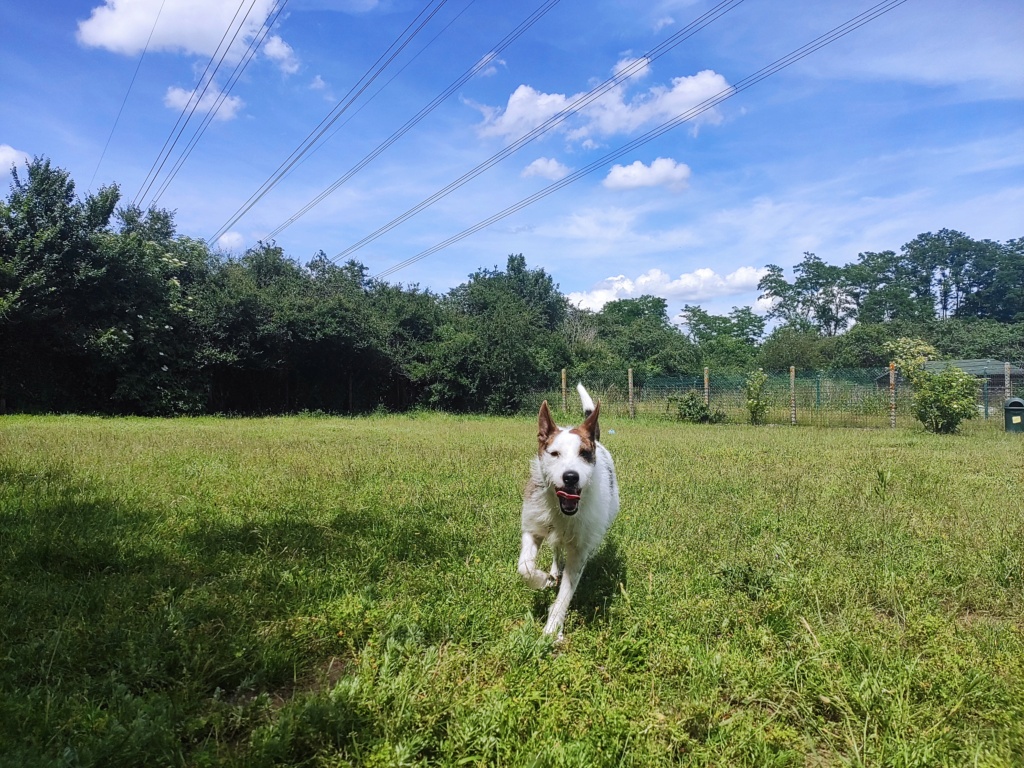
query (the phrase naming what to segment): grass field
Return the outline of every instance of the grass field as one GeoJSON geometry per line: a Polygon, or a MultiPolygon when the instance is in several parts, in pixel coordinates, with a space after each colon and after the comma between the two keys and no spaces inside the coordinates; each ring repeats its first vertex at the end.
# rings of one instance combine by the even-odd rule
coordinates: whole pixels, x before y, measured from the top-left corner
{"type": "Polygon", "coordinates": [[[918,431],[686,425],[608,419],[602,431],[619,469],[623,509],[602,551],[587,569],[559,647],[539,638],[551,594],[529,592],[515,572],[520,494],[536,432],[532,419],[413,417],[151,420],[48,417],[0,419],[0,766],[308,765],[635,766],[659,765],[770,766],[1024,766],[1024,436],[988,430],[941,438],[918,431]]]}

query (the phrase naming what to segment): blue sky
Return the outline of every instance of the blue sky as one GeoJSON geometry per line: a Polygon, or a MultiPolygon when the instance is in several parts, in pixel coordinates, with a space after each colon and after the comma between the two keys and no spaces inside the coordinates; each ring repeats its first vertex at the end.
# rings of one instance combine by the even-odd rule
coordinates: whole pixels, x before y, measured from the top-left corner
{"type": "MultiPolygon", "coordinates": [[[[422,253],[593,163],[871,7],[872,0],[747,0],[652,61],[643,57],[713,7],[715,2],[560,0],[497,55],[494,48],[545,2],[538,0],[290,0],[268,30],[274,0],[115,0],[83,2],[0,4],[0,185],[9,184],[9,165],[39,154],[71,172],[80,192],[117,182],[125,199],[175,210],[179,233],[207,239],[228,228],[213,244],[236,254],[279,228],[465,74],[472,75],[393,144],[274,238],[290,256],[304,262],[319,250],[337,256],[490,158],[619,71],[631,73],[600,98],[398,226],[349,254],[376,275],[422,253]],[[330,128],[323,141],[233,225],[232,217],[338,106],[422,11],[434,15],[330,128]],[[155,183],[146,180],[228,29],[239,33],[155,183]],[[166,177],[219,93],[225,98],[173,178],[166,177]],[[257,52],[228,92],[229,77],[254,39],[257,52]]],[[[896,249],[919,233],[952,227],[976,238],[1003,240],[1024,236],[1024,5],[1017,0],[909,0],[869,24],[523,209],[389,275],[386,279],[445,292],[480,267],[502,266],[511,252],[548,271],[571,300],[594,309],[610,299],[652,294],[665,297],[673,315],[688,303],[719,313],[758,302],[756,284],[767,263],[790,268],[809,250],[831,263],[849,263],[861,252],[896,249]]]]}

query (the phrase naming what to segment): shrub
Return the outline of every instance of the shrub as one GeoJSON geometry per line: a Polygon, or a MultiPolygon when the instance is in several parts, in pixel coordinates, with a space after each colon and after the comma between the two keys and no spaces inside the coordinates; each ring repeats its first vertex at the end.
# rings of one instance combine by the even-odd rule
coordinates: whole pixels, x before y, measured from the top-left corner
{"type": "Polygon", "coordinates": [[[766,387],[768,380],[767,374],[760,368],[748,375],[745,385],[746,402],[751,425],[763,424],[768,408],[768,401],[766,387]]]}
{"type": "Polygon", "coordinates": [[[926,361],[937,355],[935,348],[918,339],[902,338],[885,346],[892,355],[894,363],[903,377],[909,381],[913,389],[912,408],[914,415],[924,426],[927,431],[940,434],[948,434],[957,432],[962,421],[977,416],[976,404],[978,384],[974,378],[962,370],[948,366],[937,374],[923,368],[926,361]]]}
{"type": "Polygon", "coordinates": [[[720,410],[711,411],[709,405],[705,403],[702,394],[694,390],[691,390],[682,395],[668,397],[668,409],[674,409],[676,418],[680,421],[691,423],[720,423],[726,420],[726,414],[720,410]]]}
{"type": "Polygon", "coordinates": [[[958,368],[948,367],[937,373],[921,371],[915,376],[912,406],[915,417],[921,421],[927,431],[940,434],[948,434],[958,431],[961,421],[973,418],[977,415],[977,381],[971,376],[958,368]]]}

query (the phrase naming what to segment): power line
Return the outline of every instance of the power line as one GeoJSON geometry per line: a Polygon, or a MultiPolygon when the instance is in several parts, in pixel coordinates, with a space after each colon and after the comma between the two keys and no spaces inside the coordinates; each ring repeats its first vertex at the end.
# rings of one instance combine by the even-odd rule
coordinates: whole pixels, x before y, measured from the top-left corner
{"type": "Polygon", "coordinates": [[[737,94],[747,89],[901,5],[908,0],[885,0],[769,65],[739,81],[733,85],[621,147],[543,189],[465,230],[373,276],[371,280],[380,280],[449,246],[532,204],[642,146],[737,94]]]}
{"type": "Polygon", "coordinates": [[[264,239],[268,240],[275,237],[325,199],[386,150],[403,136],[470,79],[479,72],[481,61],[490,61],[523,35],[532,26],[561,0],[547,0],[532,13],[532,14],[494,46],[489,49],[486,57],[471,67],[402,126],[344,174],[267,235],[264,239]]]}
{"type": "Polygon", "coordinates": [[[219,93],[215,102],[206,114],[187,145],[153,197],[150,204],[157,204],[193,150],[222,105],[282,13],[289,0],[282,0],[272,7],[269,16],[257,34],[252,38],[246,51],[233,70],[223,90],[219,93]]]}
{"type": "Polygon", "coordinates": [[[199,80],[203,87],[195,89],[183,108],[161,150],[146,176],[140,189],[133,200],[133,204],[139,204],[148,193],[189,121],[197,108],[235,40],[256,3],[256,0],[252,0],[248,10],[232,36],[209,77],[207,75],[235,22],[246,1],[242,0],[228,25],[219,43],[199,80]],[[177,130],[180,123],[182,128],[177,130]],[[185,118],[184,124],[181,119],[185,118]]]}
{"type": "MultiPolygon", "coordinates": [[[[347,117],[335,126],[328,136],[308,152],[281,177],[281,182],[285,179],[320,150],[339,132],[371,103],[395,80],[408,68],[461,17],[478,0],[470,0],[467,4],[424,45],[369,97],[347,117]]],[[[264,240],[270,239],[274,235],[267,235],[264,240]]]]}
{"type": "Polygon", "coordinates": [[[445,4],[448,0],[430,0],[401,34],[351,88],[345,98],[341,100],[286,159],[231,217],[228,222],[221,226],[207,242],[214,242],[225,233],[279,182],[283,177],[323,136],[339,118],[408,45],[445,4]]]}
{"type": "Polygon", "coordinates": [[[113,125],[104,145],[102,152],[89,183],[89,188],[91,188],[105,155],[124,109],[129,96],[133,87],[150,44],[166,1],[162,0],[161,4],[148,37],[127,90],[121,104],[113,125]]]}
{"type": "Polygon", "coordinates": [[[646,53],[621,69],[616,74],[588,92],[578,97],[563,109],[465,174],[389,222],[337,254],[332,260],[337,261],[360,249],[414,216],[500,162],[596,100],[621,83],[639,72],[649,64],[739,5],[744,0],[724,0],[646,53]]]}

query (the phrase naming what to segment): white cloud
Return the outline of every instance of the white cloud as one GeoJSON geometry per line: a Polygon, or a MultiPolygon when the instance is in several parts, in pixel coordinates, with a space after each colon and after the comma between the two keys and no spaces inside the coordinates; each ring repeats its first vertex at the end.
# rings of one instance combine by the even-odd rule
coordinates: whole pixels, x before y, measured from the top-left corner
{"type": "MultiPolygon", "coordinates": [[[[582,109],[579,114],[562,124],[561,130],[568,130],[569,139],[583,141],[620,134],[629,134],[649,125],[655,125],[685,113],[714,96],[727,92],[730,86],[723,76],[711,70],[704,70],[694,75],[674,78],[669,86],[657,85],[634,97],[627,99],[627,86],[648,70],[645,65],[635,76],[617,85],[582,109]]],[[[567,108],[584,94],[570,96],[540,92],[528,85],[522,84],[511,94],[504,108],[477,106],[485,118],[479,129],[481,135],[517,139],[567,108]]],[[[721,123],[720,112],[713,108],[693,117],[694,123],[721,123]]],[[[637,59],[627,59],[619,62],[618,67],[645,61],[637,59]]]]}
{"type": "Polygon", "coordinates": [[[278,35],[271,35],[267,39],[263,47],[263,52],[267,57],[275,62],[284,74],[294,74],[299,71],[300,65],[292,47],[287,43],[278,35]]]}
{"type": "Polygon", "coordinates": [[[217,242],[217,245],[221,250],[234,252],[241,251],[245,246],[245,239],[242,234],[234,231],[229,231],[220,237],[217,242]]]}
{"type": "Polygon", "coordinates": [[[572,101],[562,94],[544,94],[527,85],[519,85],[510,97],[504,109],[486,107],[481,109],[484,113],[485,121],[480,130],[483,136],[497,136],[509,138],[517,138],[527,133],[564,109],[572,101]]]}
{"type": "Polygon", "coordinates": [[[710,268],[701,268],[689,273],[684,273],[675,279],[659,268],[653,268],[633,279],[620,275],[607,278],[588,291],[571,293],[567,296],[573,304],[589,309],[598,310],[610,301],[652,295],[675,301],[704,301],[720,297],[740,294],[755,290],[759,281],[766,273],[766,269],[745,266],[725,275],[720,275],[710,268]]]}
{"type": "Polygon", "coordinates": [[[7,144],[0,144],[0,178],[4,178],[10,175],[11,167],[16,166],[20,167],[31,161],[30,155],[7,144]]]}
{"type": "Polygon", "coordinates": [[[632,189],[644,187],[666,186],[674,190],[680,190],[686,187],[691,171],[689,167],[670,158],[657,158],[648,167],[638,160],[628,166],[614,165],[602,183],[608,189],[632,189]]]}
{"type": "Polygon", "coordinates": [[[620,60],[613,68],[612,72],[614,76],[626,75],[627,79],[632,79],[636,80],[643,79],[650,71],[650,61],[647,57],[640,58],[628,56],[620,60]]]}
{"type": "Polygon", "coordinates": [[[660,32],[664,28],[671,25],[675,24],[675,19],[669,16],[665,16],[667,17],[662,17],[657,20],[654,25],[654,33],[660,32]]]}
{"type": "Polygon", "coordinates": [[[521,174],[522,178],[536,176],[554,181],[560,180],[564,178],[570,173],[570,169],[555,159],[551,158],[538,158],[528,165],[521,174]]]}
{"type": "MultiPolygon", "coordinates": [[[[210,86],[202,95],[195,111],[202,114],[215,110],[214,120],[225,121],[233,119],[244,106],[244,101],[237,96],[226,96],[215,86],[210,86]]],[[[179,110],[190,109],[196,95],[196,90],[186,90],[176,86],[170,86],[167,91],[164,98],[164,104],[169,108],[179,110]]]]}
{"type": "Polygon", "coordinates": [[[327,88],[327,84],[319,74],[314,77],[309,86],[310,89],[315,90],[324,90],[327,88]]]}
{"type": "Polygon", "coordinates": [[[482,57],[473,68],[473,73],[475,76],[486,77],[492,76],[496,74],[498,70],[498,65],[503,67],[506,66],[506,60],[498,59],[496,53],[492,52],[482,57]]]}
{"type": "MultiPolygon", "coordinates": [[[[113,52],[131,56],[139,54],[149,42],[149,50],[178,52],[211,57],[219,48],[226,29],[237,28],[240,22],[235,16],[240,7],[235,0],[177,0],[165,3],[161,0],[105,0],[104,4],[93,8],[90,17],[78,23],[77,39],[84,46],[102,48],[113,52]]],[[[276,0],[255,0],[250,9],[246,3],[247,15],[241,23],[242,31],[232,47],[232,60],[237,60],[267,19],[276,0]]]]}

